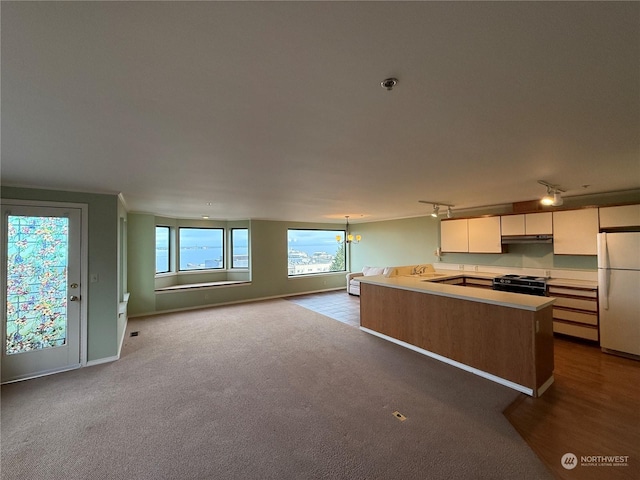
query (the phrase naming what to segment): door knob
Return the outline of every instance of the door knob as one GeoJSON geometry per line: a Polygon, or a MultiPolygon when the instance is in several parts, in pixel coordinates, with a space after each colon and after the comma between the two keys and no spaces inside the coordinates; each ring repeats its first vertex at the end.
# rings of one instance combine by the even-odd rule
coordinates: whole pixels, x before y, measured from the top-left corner
{"type": "Polygon", "coordinates": [[[71,295],[69,298],[70,301],[79,301],[79,296],[71,295]]]}

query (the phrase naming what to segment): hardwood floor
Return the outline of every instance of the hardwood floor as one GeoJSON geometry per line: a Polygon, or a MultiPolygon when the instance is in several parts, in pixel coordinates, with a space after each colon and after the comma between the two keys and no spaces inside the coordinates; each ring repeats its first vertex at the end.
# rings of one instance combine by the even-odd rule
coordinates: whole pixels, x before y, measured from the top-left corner
{"type": "Polygon", "coordinates": [[[505,411],[505,415],[520,434],[558,479],[640,479],[640,362],[603,353],[597,346],[556,336],[554,342],[555,358],[554,383],[542,397],[536,399],[524,396],[520,398],[505,411]],[[596,456],[628,456],[627,466],[608,466],[594,458],[589,458],[594,462],[582,462],[582,458],[596,456]],[[560,462],[565,453],[573,453],[577,458],[577,466],[570,470],[564,468],[560,462]]]}
{"type": "MultiPolygon", "coordinates": [[[[604,354],[597,346],[557,335],[554,339],[555,382],[541,398],[534,398],[522,395],[504,411],[505,416],[555,476],[563,480],[635,480],[640,479],[640,361],[604,354]],[[592,458],[599,456],[626,456],[626,466],[610,466],[602,459],[592,458]],[[576,467],[569,470],[562,466],[561,459],[567,452],[576,455],[576,467]]],[[[350,296],[344,291],[322,293],[289,297],[288,300],[355,327],[359,327],[359,297],[350,296]]]]}

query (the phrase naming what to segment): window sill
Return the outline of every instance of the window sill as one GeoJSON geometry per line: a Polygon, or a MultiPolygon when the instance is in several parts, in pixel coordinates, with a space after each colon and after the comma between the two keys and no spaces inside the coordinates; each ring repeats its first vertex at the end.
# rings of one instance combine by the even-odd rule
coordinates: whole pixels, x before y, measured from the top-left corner
{"type": "Polygon", "coordinates": [[[156,294],[169,293],[179,291],[187,291],[203,289],[207,289],[225,287],[231,287],[245,285],[251,285],[251,281],[220,281],[196,283],[191,284],[173,285],[154,289],[156,294]]]}
{"type": "Polygon", "coordinates": [[[318,277],[329,276],[337,276],[335,275],[343,276],[347,274],[347,271],[338,271],[336,272],[320,272],[303,274],[293,275],[288,275],[288,280],[294,279],[298,279],[318,277]]]}
{"type": "Polygon", "coordinates": [[[227,273],[225,274],[234,273],[247,273],[251,271],[247,268],[230,268],[226,269],[211,269],[189,270],[185,270],[157,273],[155,274],[155,278],[162,278],[176,276],[185,276],[201,274],[214,274],[227,273]]]}

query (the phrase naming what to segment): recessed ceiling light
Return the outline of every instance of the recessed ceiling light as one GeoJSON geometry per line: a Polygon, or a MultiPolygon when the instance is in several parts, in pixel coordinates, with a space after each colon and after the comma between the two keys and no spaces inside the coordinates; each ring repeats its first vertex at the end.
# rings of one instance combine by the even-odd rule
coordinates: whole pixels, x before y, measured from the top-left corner
{"type": "Polygon", "coordinates": [[[204,219],[208,219],[211,218],[207,215],[202,215],[202,218],[204,219]]]}

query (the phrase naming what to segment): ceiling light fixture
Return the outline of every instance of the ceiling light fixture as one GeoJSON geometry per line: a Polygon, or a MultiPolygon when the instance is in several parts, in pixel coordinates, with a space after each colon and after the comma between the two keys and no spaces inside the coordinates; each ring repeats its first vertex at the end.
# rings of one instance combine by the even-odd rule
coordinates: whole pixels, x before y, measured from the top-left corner
{"type": "Polygon", "coordinates": [[[542,180],[538,180],[538,183],[546,187],[548,192],[541,198],[540,203],[546,206],[559,206],[563,204],[563,200],[561,194],[565,192],[565,190],[560,189],[558,185],[553,185],[547,182],[542,180]]]}
{"type": "MultiPolygon", "coordinates": [[[[345,216],[346,220],[346,224],[345,235],[344,243],[350,244],[351,243],[360,243],[361,239],[362,239],[361,235],[354,235],[349,232],[349,216],[347,215],[345,216]]],[[[336,241],[339,243],[343,243],[342,236],[340,235],[336,235],[336,241]]]]}
{"type": "Polygon", "coordinates": [[[447,218],[453,218],[453,213],[452,209],[455,205],[439,202],[435,202],[422,200],[418,200],[419,203],[432,204],[433,208],[432,212],[430,215],[435,218],[439,217],[440,206],[447,206],[447,218]]]}

